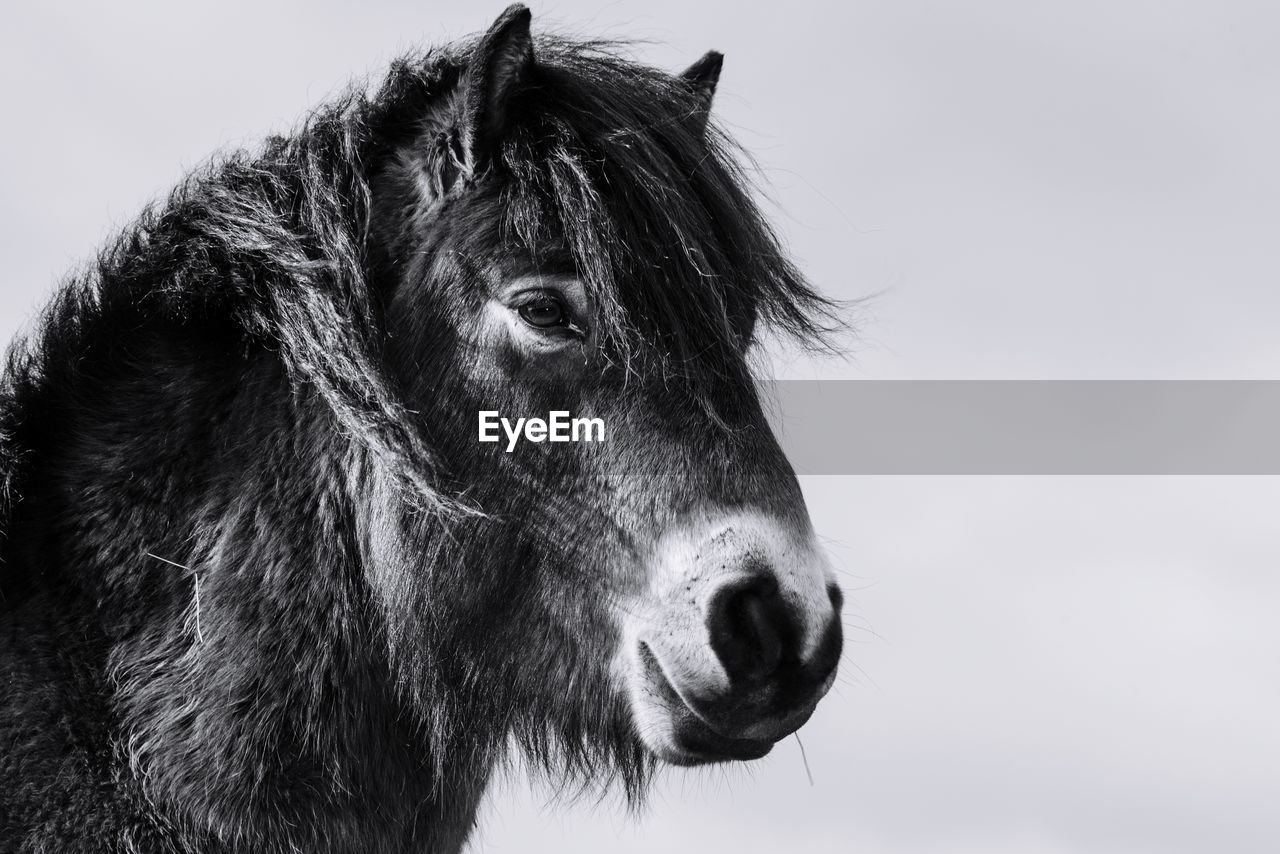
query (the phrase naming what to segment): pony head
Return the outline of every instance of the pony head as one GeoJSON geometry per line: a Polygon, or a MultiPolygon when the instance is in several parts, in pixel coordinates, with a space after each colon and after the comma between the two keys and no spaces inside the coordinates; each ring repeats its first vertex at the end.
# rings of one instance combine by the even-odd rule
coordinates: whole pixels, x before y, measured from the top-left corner
{"type": "Polygon", "coordinates": [[[535,757],[559,757],[581,771],[597,770],[604,755],[632,781],[653,756],[678,765],[757,758],[805,722],[831,684],[841,649],[840,592],[815,539],[795,476],[763,416],[748,356],[759,331],[770,326],[807,341],[820,338],[830,306],[804,283],[755,204],[733,145],[709,117],[723,58],[712,51],[679,76],[639,66],[609,48],[531,36],[529,10],[512,5],[479,41],[438,61],[423,99],[403,70],[377,100],[388,105],[385,154],[370,181],[369,258],[385,334],[383,361],[431,455],[435,492],[471,510],[448,516],[386,510],[371,527],[377,590],[406,689],[429,699],[443,689],[511,734],[535,757]],[[487,411],[516,422],[561,411],[600,424],[603,441],[480,441],[479,415],[487,411]]]}

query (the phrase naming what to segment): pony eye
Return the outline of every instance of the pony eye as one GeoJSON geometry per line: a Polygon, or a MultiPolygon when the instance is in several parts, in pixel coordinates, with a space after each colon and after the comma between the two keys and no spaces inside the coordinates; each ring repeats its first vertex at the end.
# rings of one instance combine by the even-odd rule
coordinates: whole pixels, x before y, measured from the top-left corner
{"type": "Polygon", "coordinates": [[[568,316],[562,303],[556,298],[544,295],[521,306],[518,310],[521,317],[527,324],[533,327],[544,329],[556,327],[564,327],[569,325],[568,316]]]}

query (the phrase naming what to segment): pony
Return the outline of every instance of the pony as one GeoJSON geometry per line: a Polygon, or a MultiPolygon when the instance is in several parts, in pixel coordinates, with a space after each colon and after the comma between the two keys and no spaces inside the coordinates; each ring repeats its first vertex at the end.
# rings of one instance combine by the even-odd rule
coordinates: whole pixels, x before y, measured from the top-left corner
{"type": "Polygon", "coordinates": [[[806,284],[758,208],[738,150],[709,116],[723,57],[712,51],[679,76],[640,65],[613,45],[531,34],[529,10],[513,5],[481,36],[398,60],[378,86],[353,87],[312,113],[296,132],[213,160],[148,208],[85,268],[64,281],[34,329],[11,347],[0,392],[0,849],[35,852],[458,852],[466,843],[488,780],[515,755],[563,786],[615,787],[637,802],[657,767],[756,759],[803,724],[832,683],[840,653],[840,592],[817,545],[796,479],[767,424],[752,374],[752,345],[767,328],[820,347],[839,323],[837,307],[806,284]],[[605,424],[604,442],[478,442],[477,413],[521,417],[561,411],[605,424]]]}

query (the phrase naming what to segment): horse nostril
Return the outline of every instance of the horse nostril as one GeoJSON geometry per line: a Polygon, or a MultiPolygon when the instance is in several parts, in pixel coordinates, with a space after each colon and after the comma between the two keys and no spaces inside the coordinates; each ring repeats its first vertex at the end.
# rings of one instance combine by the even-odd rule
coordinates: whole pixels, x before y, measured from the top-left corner
{"type": "Polygon", "coordinates": [[[841,588],[836,584],[833,583],[828,585],[828,595],[831,603],[836,614],[840,613],[843,605],[844,597],[841,588]]]}
{"type": "Polygon", "coordinates": [[[757,671],[763,676],[776,670],[782,654],[781,639],[772,623],[767,601],[755,591],[747,591],[736,598],[730,611],[729,616],[735,634],[743,645],[751,651],[757,671]]]}
{"type": "Polygon", "coordinates": [[[776,580],[771,576],[759,576],[736,584],[727,585],[713,597],[708,616],[711,645],[724,666],[731,682],[749,681],[767,678],[777,671],[785,656],[793,654],[796,647],[795,629],[779,594],[776,580]]]}

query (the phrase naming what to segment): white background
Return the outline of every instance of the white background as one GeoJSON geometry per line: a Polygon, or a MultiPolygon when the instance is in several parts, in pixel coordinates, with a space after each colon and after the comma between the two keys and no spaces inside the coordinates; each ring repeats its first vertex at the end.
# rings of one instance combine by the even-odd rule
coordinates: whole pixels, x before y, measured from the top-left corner
{"type": "MultiPolygon", "coordinates": [[[[638,58],[676,71],[713,47],[727,54],[716,114],[760,159],[781,229],[817,286],[836,297],[869,297],[852,361],[817,363],[786,354],[773,367],[778,377],[921,378],[1280,378],[1280,11],[1266,2],[797,2],[564,2],[533,3],[535,28],[649,40],[633,49],[638,58]]],[[[666,774],[641,818],[626,817],[614,801],[547,806],[547,793],[515,780],[494,789],[474,851],[1153,852],[1280,852],[1280,478],[811,478],[804,483],[815,523],[841,569],[850,600],[841,683],[802,734],[815,784],[810,786],[794,739],[754,766],[666,774]]],[[[0,330],[7,338],[46,297],[59,276],[206,156],[282,129],[352,76],[378,72],[399,50],[484,29],[501,6],[423,3],[118,3],[7,7],[0,39],[5,124],[0,139],[0,238],[4,265],[0,330]]]]}

